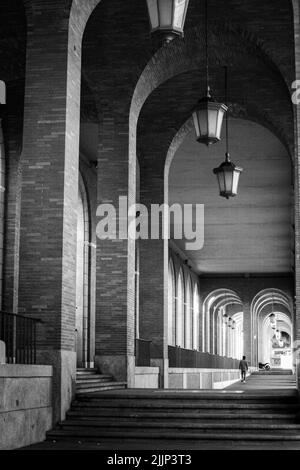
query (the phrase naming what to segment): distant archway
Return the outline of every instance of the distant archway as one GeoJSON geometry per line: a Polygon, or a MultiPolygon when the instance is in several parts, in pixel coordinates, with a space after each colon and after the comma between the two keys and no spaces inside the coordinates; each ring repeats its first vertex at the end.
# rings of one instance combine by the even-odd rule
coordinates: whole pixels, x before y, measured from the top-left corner
{"type": "Polygon", "coordinates": [[[239,358],[242,356],[244,347],[243,316],[243,306],[241,298],[233,291],[225,288],[216,290],[209,294],[203,303],[202,328],[202,351],[217,355],[235,358],[239,358]]]}
{"type": "Polygon", "coordinates": [[[86,192],[82,178],[80,178],[77,207],[77,240],[76,263],[76,344],[77,366],[82,367],[86,367],[89,361],[89,336],[90,332],[89,299],[89,250],[90,228],[89,215],[86,192]]]}
{"type": "Polygon", "coordinates": [[[252,358],[254,364],[269,362],[272,368],[293,368],[292,350],[293,336],[293,321],[291,300],[285,293],[278,289],[265,289],[256,295],[252,302],[251,311],[253,338],[252,358]]]}

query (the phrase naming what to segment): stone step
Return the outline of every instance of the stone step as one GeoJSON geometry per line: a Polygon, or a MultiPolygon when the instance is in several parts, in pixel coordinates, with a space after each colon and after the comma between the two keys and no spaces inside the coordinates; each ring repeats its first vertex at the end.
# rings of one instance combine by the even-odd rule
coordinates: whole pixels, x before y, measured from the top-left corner
{"type": "Polygon", "coordinates": [[[91,394],[97,392],[102,392],[110,390],[113,390],[118,389],[116,390],[125,389],[127,385],[127,383],[125,382],[106,382],[101,383],[98,383],[90,385],[86,384],[79,387],[76,386],[76,395],[77,399],[81,394],[91,394]]]}
{"type": "Polygon", "coordinates": [[[102,386],[115,385],[120,385],[120,384],[124,385],[126,383],[124,382],[117,382],[110,380],[106,380],[106,379],[103,381],[98,381],[100,380],[95,381],[78,383],[76,385],[76,390],[82,390],[86,388],[98,388],[102,386]]]}
{"type": "Polygon", "coordinates": [[[237,420],[266,421],[270,421],[295,423],[295,413],[272,413],[268,414],[259,412],[247,412],[249,411],[222,413],[218,412],[202,413],[148,413],[144,412],[138,413],[132,413],[128,412],[120,414],[117,410],[114,412],[105,413],[105,410],[86,410],[70,411],[67,414],[67,418],[77,420],[97,420],[105,422],[116,420],[116,422],[126,422],[130,419],[135,420],[144,420],[159,421],[164,420],[172,422],[177,419],[185,421],[225,420],[233,421],[237,420]]]}
{"type": "Polygon", "coordinates": [[[300,405],[299,400],[295,397],[292,396],[285,399],[282,397],[262,397],[262,398],[246,396],[235,398],[214,399],[209,397],[188,399],[179,399],[178,396],[173,399],[156,397],[156,399],[144,398],[134,399],[125,395],[123,398],[113,398],[106,394],[100,396],[94,395],[80,398],[79,402],[84,402],[87,404],[91,404],[105,406],[118,406],[122,407],[126,406],[131,407],[163,407],[165,406],[169,408],[180,407],[178,408],[185,407],[212,406],[211,407],[220,405],[229,406],[233,405],[237,406],[249,404],[256,405],[273,405],[288,404],[292,405],[296,404],[300,405]]]}
{"type": "Polygon", "coordinates": [[[188,406],[195,406],[203,404],[214,406],[220,403],[225,404],[267,404],[300,404],[299,400],[296,396],[292,396],[285,399],[282,397],[262,397],[240,396],[236,398],[230,397],[215,398],[207,397],[199,398],[195,397],[187,399],[179,399],[178,397],[171,399],[157,397],[155,400],[148,397],[133,398],[125,396],[123,397],[114,398],[113,393],[115,392],[108,392],[112,395],[104,394],[98,397],[97,395],[84,397],[81,397],[80,401],[90,402],[95,404],[100,403],[106,406],[112,405],[129,406],[147,406],[153,404],[153,405],[174,407],[183,405],[188,406]]]}
{"type": "Polygon", "coordinates": [[[121,443],[125,446],[130,442],[142,448],[144,442],[154,447],[172,442],[181,442],[182,447],[199,444],[200,449],[204,441],[212,445],[238,445],[246,442],[256,446],[263,442],[275,448],[284,442],[300,447],[300,424],[297,419],[300,409],[299,395],[294,385],[294,376],[277,377],[273,376],[251,377],[243,390],[241,384],[237,384],[235,388],[227,390],[186,391],[182,390],[119,390],[121,384],[125,388],[125,383],[107,382],[100,382],[101,386],[98,391],[99,380],[92,376],[79,379],[78,392],[65,421],[47,434],[47,440],[52,443],[63,442],[74,444],[121,443]],[[107,384],[110,384],[110,391],[104,391],[107,384]]]}
{"type": "MultiPolygon", "coordinates": [[[[219,432],[208,430],[206,433],[204,430],[186,431],[182,430],[170,434],[170,430],[153,430],[149,431],[144,429],[132,430],[128,429],[126,432],[126,439],[145,439],[150,440],[154,439],[163,440],[177,439],[186,440],[212,440],[251,441],[287,441],[291,440],[296,441],[300,441],[300,431],[285,429],[283,433],[275,429],[271,430],[258,431],[254,429],[250,432],[241,432],[240,430],[232,431],[231,429],[225,430],[220,428],[219,432]]],[[[125,431],[107,429],[102,432],[98,429],[92,428],[87,429],[81,428],[57,430],[47,433],[47,440],[69,440],[76,439],[92,441],[100,439],[119,438],[124,440],[125,435],[125,431]]]]}
{"type": "Polygon", "coordinates": [[[130,408],[106,407],[106,408],[90,406],[83,406],[83,403],[77,404],[73,402],[70,412],[74,412],[83,414],[87,413],[92,415],[97,414],[105,416],[128,416],[138,416],[142,414],[148,416],[170,416],[172,417],[177,415],[190,417],[194,416],[197,417],[206,413],[210,415],[214,414],[231,415],[233,416],[241,414],[263,414],[265,409],[265,414],[269,415],[272,414],[276,415],[281,414],[294,414],[300,411],[300,407],[297,405],[290,405],[286,406],[282,405],[275,407],[256,406],[240,407],[231,407],[223,405],[223,406],[188,408],[170,408],[166,409],[151,407],[153,408],[130,408]]]}
{"type": "Polygon", "coordinates": [[[76,376],[79,378],[86,377],[92,377],[96,376],[96,377],[100,376],[98,377],[105,376],[109,376],[111,375],[103,374],[102,374],[98,372],[88,373],[90,372],[85,373],[87,372],[79,373],[77,372],[76,376]]]}
{"type": "Polygon", "coordinates": [[[76,386],[79,386],[86,383],[89,384],[93,383],[106,382],[113,382],[113,378],[110,376],[104,376],[99,375],[99,376],[84,377],[82,378],[76,379],[76,386]]]}
{"type": "Polygon", "coordinates": [[[109,428],[121,428],[129,429],[133,428],[138,431],[140,430],[159,429],[169,429],[173,431],[185,429],[209,429],[230,431],[235,430],[245,431],[246,430],[282,430],[289,431],[294,430],[300,433],[300,425],[295,423],[284,423],[258,422],[252,423],[241,420],[233,422],[228,420],[222,421],[216,420],[212,421],[190,422],[174,421],[170,422],[160,421],[155,422],[135,421],[128,421],[94,420],[80,420],[70,419],[59,424],[59,429],[79,429],[84,428],[93,429],[100,428],[105,430],[109,428]]]}

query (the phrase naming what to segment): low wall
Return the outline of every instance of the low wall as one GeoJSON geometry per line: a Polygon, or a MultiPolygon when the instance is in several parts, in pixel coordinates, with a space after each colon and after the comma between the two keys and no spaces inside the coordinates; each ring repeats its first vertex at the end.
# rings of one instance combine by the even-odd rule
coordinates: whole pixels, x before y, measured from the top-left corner
{"type": "Polygon", "coordinates": [[[237,369],[206,369],[176,368],[169,368],[169,389],[191,389],[195,390],[200,389],[222,389],[240,380],[240,371],[237,369]]]}
{"type": "Polygon", "coordinates": [[[153,389],[158,388],[159,384],[159,367],[135,367],[135,388],[148,388],[153,389]]]}
{"type": "Polygon", "coordinates": [[[52,426],[52,367],[48,366],[12,365],[0,365],[0,450],[8,450],[18,448],[45,440],[45,434],[52,426]]]}

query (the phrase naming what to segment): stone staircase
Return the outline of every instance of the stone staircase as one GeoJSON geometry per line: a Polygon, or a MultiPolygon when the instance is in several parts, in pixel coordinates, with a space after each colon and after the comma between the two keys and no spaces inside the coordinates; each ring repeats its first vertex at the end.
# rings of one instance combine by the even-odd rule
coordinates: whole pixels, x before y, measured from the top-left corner
{"type": "MultiPolygon", "coordinates": [[[[265,444],[274,449],[286,443],[300,449],[300,426],[296,417],[300,409],[298,391],[292,387],[288,389],[248,391],[238,390],[219,391],[131,390],[120,390],[89,394],[79,393],[67,415],[67,419],[47,435],[48,442],[70,446],[78,444],[85,445],[100,445],[104,448],[113,444],[115,448],[155,449],[196,448],[202,449],[214,447],[219,449],[228,448],[228,444],[239,447],[244,444],[248,448],[265,444]]],[[[247,381],[256,380],[255,375],[247,381]]],[[[291,376],[293,383],[295,379],[291,376]]]]}
{"type": "Polygon", "coordinates": [[[109,375],[100,374],[97,369],[91,368],[78,368],[76,376],[76,395],[78,396],[86,394],[111,390],[126,389],[126,382],[117,382],[109,375]]]}

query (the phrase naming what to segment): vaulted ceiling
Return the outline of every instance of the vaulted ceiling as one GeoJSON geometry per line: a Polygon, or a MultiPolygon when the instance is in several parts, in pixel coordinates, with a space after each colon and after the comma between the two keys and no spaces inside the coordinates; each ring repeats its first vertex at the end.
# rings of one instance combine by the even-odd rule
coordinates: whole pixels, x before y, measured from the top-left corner
{"type": "MultiPolygon", "coordinates": [[[[224,141],[209,148],[197,143],[193,131],[189,133],[175,155],[170,169],[169,182],[170,202],[184,204],[204,204],[204,245],[202,250],[186,252],[187,257],[192,260],[199,273],[274,273],[291,272],[293,264],[293,219],[292,215],[293,201],[291,161],[283,145],[269,130],[253,122],[233,118],[230,128],[231,155],[233,161],[244,169],[241,176],[238,196],[229,200],[219,197],[217,181],[212,169],[220,164],[224,159],[225,150],[224,141]]],[[[184,250],[186,243],[175,240],[179,247],[184,250]]]]}

